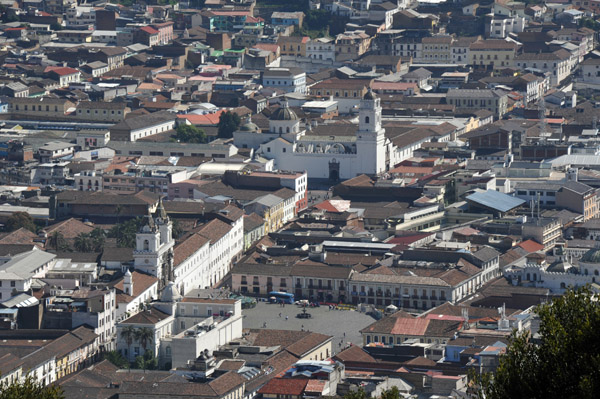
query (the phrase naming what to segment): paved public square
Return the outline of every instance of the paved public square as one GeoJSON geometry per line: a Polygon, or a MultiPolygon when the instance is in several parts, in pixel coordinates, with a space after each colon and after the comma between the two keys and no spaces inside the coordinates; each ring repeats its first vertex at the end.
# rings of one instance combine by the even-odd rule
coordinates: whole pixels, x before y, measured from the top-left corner
{"type": "Polygon", "coordinates": [[[322,306],[318,308],[307,308],[307,312],[312,314],[312,319],[297,319],[296,315],[302,312],[302,308],[296,305],[286,305],[282,308],[280,305],[263,302],[259,302],[254,309],[243,309],[243,328],[262,328],[265,322],[269,329],[307,330],[333,336],[334,354],[347,343],[362,345],[362,340],[359,331],[376,320],[370,316],[357,311],[345,310],[329,310],[328,306],[322,306]]]}

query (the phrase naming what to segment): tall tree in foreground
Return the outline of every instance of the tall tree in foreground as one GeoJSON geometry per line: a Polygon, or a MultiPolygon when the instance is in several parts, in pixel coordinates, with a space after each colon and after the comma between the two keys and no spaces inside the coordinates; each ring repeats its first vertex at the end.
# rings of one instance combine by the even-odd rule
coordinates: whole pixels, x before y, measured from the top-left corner
{"type": "Polygon", "coordinates": [[[61,386],[54,385],[44,386],[41,384],[34,381],[31,377],[27,377],[24,381],[20,382],[7,383],[7,382],[0,384],[0,399],[64,399],[64,395],[61,386]]]}
{"type": "Polygon", "coordinates": [[[552,302],[538,306],[536,311],[540,318],[540,341],[535,343],[527,333],[513,333],[506,355],[501,357],[499,366],[494,375],[484,375],[479,378],[479,397],[489,399],[528,398],[532,399],[567,398],[597,398],[600,392],[600,304],[597,297],[587,287],[573,291],[569,291],[563,296],[555,298],[552,302]]]}

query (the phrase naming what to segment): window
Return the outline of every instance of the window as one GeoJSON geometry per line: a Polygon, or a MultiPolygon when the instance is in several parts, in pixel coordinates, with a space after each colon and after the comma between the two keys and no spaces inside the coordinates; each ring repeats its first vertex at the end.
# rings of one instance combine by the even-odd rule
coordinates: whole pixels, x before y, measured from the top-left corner
{"type": "Polygon", "coordinates": [[[12,281],[11,281],[10,285],[11,287],[15,287],[16,286],[16,282],[14,280],[12,281]]]}
{"type": "Polygon", "coordinates": [[[366,116],[365,119],[365,123],[368,124],[370,123],[370,119],[369,116],[366,116]]]}

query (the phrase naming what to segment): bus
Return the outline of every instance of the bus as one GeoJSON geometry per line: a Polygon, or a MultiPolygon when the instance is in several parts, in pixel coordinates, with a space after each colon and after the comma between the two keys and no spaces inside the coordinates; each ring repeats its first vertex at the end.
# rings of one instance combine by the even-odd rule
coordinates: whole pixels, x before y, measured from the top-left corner
{"type": "Polygon", "coordinates": [[[284,292],[272,291],[273,292],[269,292],[269,298],[271,302],[276,303],[280,303],[293,304],[294,302],[294,294],[284,292]]]}

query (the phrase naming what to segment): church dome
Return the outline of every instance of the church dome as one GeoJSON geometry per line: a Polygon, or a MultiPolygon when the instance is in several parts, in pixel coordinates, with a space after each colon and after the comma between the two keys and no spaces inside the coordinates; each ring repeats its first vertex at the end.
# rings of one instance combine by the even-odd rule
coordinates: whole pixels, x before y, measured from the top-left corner
{"type": "Polygon", "coordinates": [[[164,289],[161,295],[161,302],[176,302],[181,301],[182,297],[177,288],[173,282],[169,282],[167,286],[164,289]]]}
{"type": "Polygon", "coordinates": [[[276,110],[272,115],[270,119],[270,120],[275,121],[287,121],[298,120],[298,118],[295,112],[288,107],[284,106],[276,110]]]}
{"type": "Polygon", "coordinates": [[[376,96],[374,92],[373,92],[370,88],[364,96],[363,99],[368,100],[375,100],[376,98],[376,96]]]}
{"type": "Polygon", "coordinates": [[[251,122],[247,122],[240,127],[240,131],[254,132],[258,132],[259,131],[259,127],[255,124],[251,122]]]}
{"type": "Polygon", "coordinates": [[[592,249],[585,253],[580,260],[581,262],[592,263],[600,263],[600,248],[595,248],[597,249],[592,249]]]}
{"type": "Polygon", "coordinates": [[[575,273],[578,271],[577,270],[569,261],[565,260],[560,260],[553,262],[549,267],[548,265],[547,271],[551,272],[566,273],[575,273]]]}

